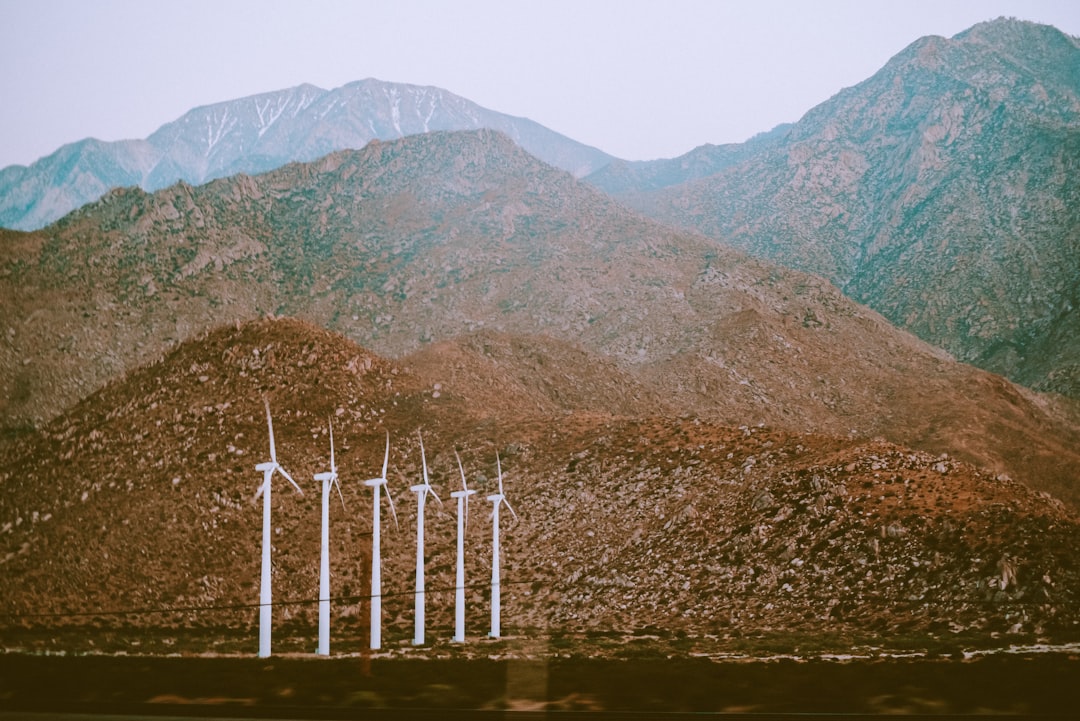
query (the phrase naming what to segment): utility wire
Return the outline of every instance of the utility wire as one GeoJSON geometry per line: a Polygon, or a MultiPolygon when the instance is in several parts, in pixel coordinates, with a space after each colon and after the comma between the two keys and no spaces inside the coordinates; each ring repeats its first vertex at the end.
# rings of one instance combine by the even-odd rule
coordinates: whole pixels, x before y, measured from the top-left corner
{"type": "MultiPolygon", "coordinates": [[[[220,612],[255,609],[264,606],[293,606],[318,605],[323,599],[288,599],[267,604],[256,603],[246,603],[216,606],[184,606],[102,610],[74,612],[0,613],[0,619],[20,620],[25,619],[105,617],[182,613],[220,612]]],[[[1070,606],[1077,604],[1064,599],[1056,601],[1031,598],[996,601],[992,598],[968,599],[966,603],[996,606],[1028,606],[1048,604],[1070,606]]],[[[352,603],[372,600],[376,595],[361,595],[335,596],[328,599],[331,603],[352,603]]],[[[416,590],[384,593],[377,597],[390,598],[418,595],[416,590]]],[[[425,595],[454,592],[457,588],[448,586],[425,590],[425,595]]],[[[491,583],[465,585],[465,590],[490,589],[491,583]]],[[[499,586],[532,585],[532,581],[503,581],[499,586]]],[[[890,600],[879,594],[862,595],[862,600],[890,600]]],[[[618,591],[615,586],[593,591],[618,591]]],[[[907,599],[908,604],[917,604],[921,601],[907,599]]],[[[820,599],[833,598],[824,594],[820,599]]],[[[577,583],[570,587],[583,585],[577,583]]],[[[897,602],[903,599],[892,599],[897,602]]]]}
{"type": "MultiPolygon", "coordinates": [[[[11,613],[0,613],[0,618],[19,619],[52,618],[104,617],[201,612],[217,612],[256,609],[265,605],[274,606],[287,606],[316,605],[327,599],[289,599],[268,604],[256,603],[247,603],[219,606],[197,606],[151,607],[135,609],[120,609],[73,612],[11,613]]],[[[418,593],[414,590],[380,594],[376,596],[371,594],[363,595],[335,596],[327,600],[333,603],[346,603],[370,600],[376,597],[387,598],[406,596],[414,596],[418,593]]],[[[425,589],[424,595],[454,592],[457,586],[425,589]]],[[[466,585],[464,589],[470,590],[491,588],[490,583],[466,585]]],[[[499,586],[521,585],[531,583],[530,581],[502,581],[499,586]]]]}

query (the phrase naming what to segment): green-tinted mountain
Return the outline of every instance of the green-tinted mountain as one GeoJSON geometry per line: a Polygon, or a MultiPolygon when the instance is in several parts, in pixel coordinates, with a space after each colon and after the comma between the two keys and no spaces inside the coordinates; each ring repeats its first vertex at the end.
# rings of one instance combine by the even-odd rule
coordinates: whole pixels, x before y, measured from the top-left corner
{"type": "Polygon", "coordinates": [[[1051,27],[1004,19],[973,27],[951,39],[929,36],[910,45],[870,79],[835,95],[785,131],[785,137],[713,175],[654,190],[645,182],[620,194],[624,201],[662,220],[695,229],[759,256],[828,277],[849,296],[960,358],[1037,388],[1080,395],[1080,186],[1080,48],[1076,40],[1051,27]]]}

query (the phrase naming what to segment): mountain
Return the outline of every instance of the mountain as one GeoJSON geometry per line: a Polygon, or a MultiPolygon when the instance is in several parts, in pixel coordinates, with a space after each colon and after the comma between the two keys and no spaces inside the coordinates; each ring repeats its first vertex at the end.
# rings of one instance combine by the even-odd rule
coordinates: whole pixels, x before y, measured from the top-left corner
{"type": "MultiPolygon", "coordinates": [[[[522,342],[539,357],[573,358],[567,345],[484,333],[471,356],[429,346],[422,367],[381,358],[341,336],[288,318],[219,327],[126,374],[33,433],[0,446],[0,567],[7,583],[0,604],[5,639],[26,649],[107,652],[115,646],[143,653],[251,653],[254,648],[262,511],[252,499],[268,449],[262,396],[273,405],[278,458],[305,489],[302,497],[285,486],[274,497],[275,651],[311,652],[315,629],[320,500],[311,476],[329,463],[328,419],[333,421],[344,508],[331,507],[335,652],[359,652],[366,644],[370,494],[361,482],[381,461],[386,432],[390,433],[389,489],[397,497],[398,530],[388,524],[383,537],[384,640],[389,650],[411,647],[415,509],[404,489],[421,476],[417,431],[423,431],[432,483],[441,494],[457,484],[456,451],[479,497],[494,488],[496,451],[519,520],[503,519],[503,623],[513,648],[547,656],[551,637],[584,635],[589,655],[623,653],[642,632],[681,639],[682,647],[707,655],[764,644],[781,628],[790,647],[811,636],[816,647],[846,652],[855,644],[990,643],[1075,640],[1080,519],[1052,498],[958,462],[876,440],[721,425],[698,418],[611,416],[567,403],[556,413],[491,399],[472,367],[527,365],[529,356],[513,348],[522,342]]],[[[445,639],[452,624],[455,524],[453,512],[430,504],[426,524],[429,635],[445,639]]],[[[485,578],[490,566],[490,525],[475,522],[467,528],[467,629],[486,628],[485,578]]],[[[608,372],[581,359],[539,394],[552,400],[574,396],[572,376],[608,372]]]]}
{"type": "Polygon", "coordinates": [[[457,378],[484,377],[487,395],[510,388],[524,406],[614,413],[699,416],[736,427],[762,423],[792,432],[818,432],[861,438],[878,437],[937,454],[945,453],[1026,482],[1080,506],[1077,408],[965,366],[851,301],[819,278],[760,261],[695,234],[671,229],[629,211],[608,196],[531,156],[501,133],[426,133],[252,176],[239,175],[195,187],[179,184],[151,195],[133,188],[117,190],[39,232],[6,232],[0,243],[0,302],[9,311],[0,346],[0,414],[8,431],[44,424],[102,386],[158,358],[173,346],[224,324],[278,315],[297,317],[341,334],[382,356],[397,358],[416,352],[446,353],[470,367],[457,378]],[[519,338],[490,342],[485,331],[519,338]],[[564,389],[557,400],[545,391],[548,385],[564,389]]]}
{"type": "Polygon", "coordinates": [[[700,146],[677,158],[646,161],[629,161],[615,159],[597,171],[587,176],[587,182],[615,196],[626,195],[633,197],[635,193],[666,188],[715,175],[729,168],[735,167],[758,154],[783,143],[792,124],[781,124],[772,130],[755,136],[744,143],[727,144],[718,146],[709,144],[700,146]]]}
{"type": "Polygon", "coordinates": [[[0,226],[26,230],[40,228],[117,187],[138,186],[153,192],[181,180],[192,185],[239,173],[259,173],[296,161],[311,161],[336,150],[361,147],[374,139],[389,140],[407,135],[442,130],[495,129],[511,137],[526,150],[549,163],[582,177],[613,160],[607,154],[576,142],[527,119],[491,111],[442,89],[365,79],[328,91],[309,84],[193,109],[174,122],[165,124],[146,139],[110,142],[88,139],[67,145],[27,167],[14,165],[0,171],[0,226]]]}
{"type": "Polygon", "coordinates": [[[613,182],[611,168],[593,176],[599,186],[616,192],[624,202],[663,221],[696,230],[758,256],[827,277],[852,298],[881,312],[886,318],[964,360],[1039,389],[1080,396],[1080,296],[1080,43],[1051,27],[1004,19],[978,25],[950,39],[929,36],[910,45],[870,79],[844,90],[765,143],[726,151],[732,161],[706,177],[669,175],[660,168],[691,162],[701,151],[653,167],[672,183],[659,189],[642,168],[636,184],[613,182]]]}

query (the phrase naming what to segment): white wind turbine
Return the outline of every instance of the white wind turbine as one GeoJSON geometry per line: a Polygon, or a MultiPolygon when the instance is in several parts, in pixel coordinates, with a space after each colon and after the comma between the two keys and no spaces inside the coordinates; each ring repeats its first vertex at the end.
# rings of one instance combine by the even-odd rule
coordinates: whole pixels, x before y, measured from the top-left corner
{"type": "Polygon", "coordinates": [[[422,645],[425,641],[425,587],[424,564],[424,512],[426,496],[429,492],[442,506],[442,501],[430,486],[423,443],[421,434],[420,439],[420,447],[422,456],[423,478],[423,483],[411,486],[410,491],[417,493],[418,508],[417,515],[417,544],[416,567],[415,611],[414,645],[422,645]]]}
{"type": "Polygon", "coordinates": [[[365,485],[373,487],[374,493],[372,539],[372,552],[371,603],[370,622],[371,626],[370,649],[379,649],[381,645],[381,583],[380,488],[386,487],[387,497],[396,527],[397,523],[396,513],[387,483],[386,477],[390,444],[389,432],[387,432],[387,441],[381,477],[365,480],[365,485]]]}
{"type": "Polygon", "coordinates": [[[460,458],[455,448],[455,453],[461,474],[463,490],[452,492],[450,496],[457,499],[457,550],[455,598],[455,634],[453,638],[454,642],[462,643],[465,639],[464,634],[465,589],[464,576],[464,530],[467,525],[468,505],[468,497],[476,492],[467,488],[466,478],[460,458]]]}
{"type": "Polygon", "coordinates": [[[302,490],[288,473],[277,463],[275,441],[269,403],[264,397],[268,423],[271,461],[257,464],[255,469],[263,472],[263,482],[255,496],[256,501],[261,493],[263,498],[262,560],[260,593],[259,657],[269,657],[271,650],[272,602],[271,571],[271,505],[272,477],[275,471],[280,472],[296,489],[303,496],[302,490]]]}
{"type": "Polygon", "coordinates": [[[331,486],[336,485],[344,510],[344,504],[339,482],[335,458],[332,420],[328,420],[329,427],[331,456],[330,463],[331,471],[314,474],[314,480],[322,482],[322,524],[319,591],[319,627],[318,646],[316,651],[317,655],[329,655],[330,595],[329,542],[329,502],[331,486]]]}
{"type": "Polygon", "coordinates": [[[493,503],[492,522],[492,571],[491,594],[491,630],[489,635],[494,638],[499,638],[501,633],[501,610],[499,514],[500,506],[504,504],[513,515],[515,520],[518,520],[517,514],[504,496],[501,462],[497,451],[498,487],[498,493],[487,496],[487,500],[493,503]]]}

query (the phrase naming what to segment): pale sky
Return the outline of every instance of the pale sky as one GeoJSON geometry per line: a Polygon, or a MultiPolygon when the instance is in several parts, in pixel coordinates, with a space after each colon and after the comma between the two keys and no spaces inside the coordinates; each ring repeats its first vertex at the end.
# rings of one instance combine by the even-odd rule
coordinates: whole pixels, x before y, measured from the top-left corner
{"type": "Polygon", "coordinates": [[[1080,36],[1080,1],[1076,0],[591,0],[301,0],[0,0],[0,166],[30,163],[66,144],[91,136],[108,141],[143,137],[195,107],[307,83],[330,89],[364,78],[437,86],[496,111],[529,118],[574,139],[628,160],[676,157],[703,143],[741,142],[780,123],[796,121],[812,107],[873,74],[907,45],[924,35],[952,36],[976,23],[1005,15],[1053,25],[1072,36],[1080,36]]]}

